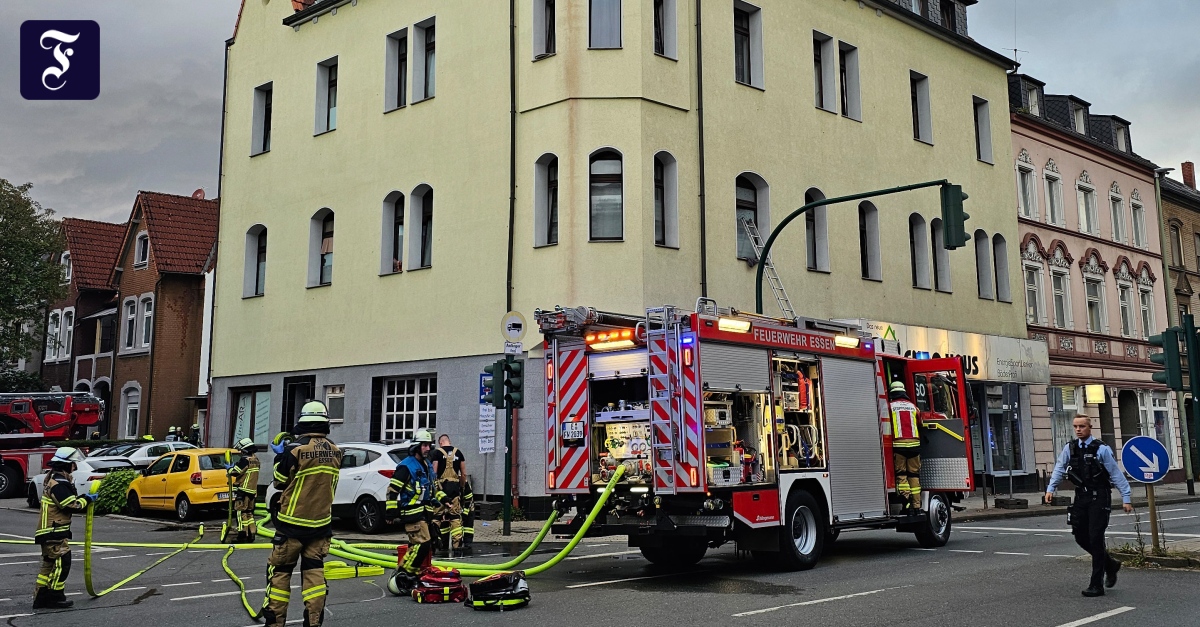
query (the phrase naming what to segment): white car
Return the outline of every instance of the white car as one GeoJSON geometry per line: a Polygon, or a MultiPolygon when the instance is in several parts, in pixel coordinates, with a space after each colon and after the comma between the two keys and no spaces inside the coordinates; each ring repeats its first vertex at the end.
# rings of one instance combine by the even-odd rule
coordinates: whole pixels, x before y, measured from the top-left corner
{"type": "Polygon", "coordinates": [[[162,455],[177,450],[198,448],[191,444],[179,441],[173,442],[145,442],[132,447],[125,445],[118,445],[109,449],[98,451],[101,455],[93,457],[89,456],[88,460],[127,460],[140,469],[148,466],[162,455]]]}
{"type": "MultiPolygon", "coordinates": [[[[361,533],[371,534],[379,532],[385,526],[384,515],[387,489],[396,467],[407,455],[411,442],[404,441],[392,443],[349,442],[337,444],[343,454],[340,476],[334,499],[333,516],[339,518],[352,518],[361,533]]],[[[278,491],[271,482],[268,486],[266,498],[273,512],[277,507],[278,491]]],[[[270,481],[272,470],[265,467],[260,476],[270,481]]]]}
{"type": "MultiPolygon", "coordinates": [[[[131,461],[124,458],[116,458],[112,459],[86,459],[76,464],[76,471],[71,475],[78,494],[83,494],[89,491],[91,481],[102,479],[106,474],[115,470],[126,469],[136,469],[131,461]]],[[[27,482],[27,504],[31,507],[39,507],[42,496],[46,473],[44,472],[31,478],[27,482]]]]}

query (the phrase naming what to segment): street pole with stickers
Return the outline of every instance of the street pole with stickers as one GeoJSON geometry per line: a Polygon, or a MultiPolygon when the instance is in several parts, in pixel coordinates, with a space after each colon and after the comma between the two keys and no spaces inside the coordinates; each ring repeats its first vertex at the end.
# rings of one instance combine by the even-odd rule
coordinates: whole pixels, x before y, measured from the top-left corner
{"type": "MultiPolygon", "coordinates": [[[[523,340],[527,330],[525,317],[517,311],[510,311],[501,319],[501,332],[504,339],[504,358],[485,367],[485,372],[481,380],[481,417],[485,411],[482,407],[483,402],[489,404],[496,410],[504,410],[505,439],[505,449],[503,513],[503,535],[507,536],[511,534],[513,488],[514,418],[513,410],[523,408],[524,375],[523,340]]],[[[483,423],[481,419],[480,445],[484,448],[483,423]]],[[[494,451],[494,418],[491,429],[493,435],[492,444],[494,451]]]]}

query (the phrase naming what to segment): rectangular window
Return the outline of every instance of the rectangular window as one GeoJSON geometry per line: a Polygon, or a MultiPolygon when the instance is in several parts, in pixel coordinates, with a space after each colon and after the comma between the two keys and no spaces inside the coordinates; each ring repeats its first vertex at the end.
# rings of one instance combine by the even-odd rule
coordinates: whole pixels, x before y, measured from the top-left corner
{"type": "Polygon", "coordinates": [[[336,63],[328,67],[327,91],[326,114],[327,118],[326,123],[327,130],[335,130],[337,127],[337,87],[338,67],[336,63]]]}
{"type": "Polygon", "coordinates": [[[1046,183],[1046,192],[1048,208],[1048,219],[1049,223],[1061,226],[1065,224],[1065,214],[1063,210],[1062,183],[1059,178],[1047,174],[1044,176],[1046,183]]]}
{"type": "Polygon", "coordinates": [[[252,126],[252,132],[253,142],[251,151],[252,155],[270,151],[271,142],[272,109],[273,91],[272,82],[254,89],[254,106],[252,126]]]}
{"type": "Polygon", "coordinates": [[[932,129],[930,113],[930,90],[928,77],[915,72],[910,72],[910,96],[912,111],[913,132],[914,140],[932,144],[932,129]]]}
{"type": "Polygon", "coordinates": [[[1126,234],[1124,210],[1123,200],[1118,197],[1110,197],[1110,203],[1112,224],[1113,236],[1113,241],[1124,243],[1126,239],[1126,234]]]}
{"type": "Polygon", "coordinates": [[[128,300],[125,305],[125,331],[123,344],[125,349],[132,349],[135,345],[137,314],[137,304],[135,300],[128,300]]]}
{"type": "Polygon", "coordinates": [[[1124,152],[1128,150],[1127,145],[1127,132],[1125,128],[1118,126],[1115,130],[1115,137],[1117,149],[1124,152]]]}
{"type": "Polygon", "coordinates": [[[546,57],[556,53],[556,13],[555,0],[533,0],[533,51],[535,59],[546,57]]]}
{"type": "Polygon", "coordinates": [[[154,304],[152,299],[144,299],[142,302],[142,339],[141,343],[142,347],[149,347],[150,345],[153,333],[153,318],[154,304]]]}
{"type": "Polygon", "coordinates": [[[992,142],[989,101],[974,97],[973,102],[976,146],[977,160],[992,164],[993,159],[992,152],[992,142]]]}
{"type": "Polygon", "coordinates": [[[387,36],[386,45],[387,56],[385,71],[385,112],[394,110],[403,107],[407,104],[408,54],[408,29],[401,29],[387,36]]]}
{"type": "Polygon", "coordinates": [[[46,346],[45,350],[44,361],[53,361],[57,358],[61,320],[61,312],[55,309],[49,316],[46,334],[46,346]]]}
{"type": "Polygon", "coordinates": [[[345,385],[330,385],[325,387],[325,401],[329,419],[331,423],[344,423],[345,385]]]}
{"type": "Polygon", "coordinates": [[[1142,338],[1146,339],[1157,333],[1153,312],[1153,292],[1148,290],[1140,290],[1139,294],[1142,329],[1142,338]]]}
{"type": "Polygon", "coordinates": [[[133,390],[125,392],[125,436],[128,438],[133,438],[137,436],[139,416],[140,398],[140,392],[133,390]]]}
{"type": "Polygon", "coordinates": [[[233,415],[231,441],[235,442],[248,437],[254,440],[256,444],[265,445],[269,443],[271,430],[270,413],[271,400],[270,389],[237,392],[233,394],[233,415]]]}
{"type": "Polygon", "coordinates": [[[316,113],[315,117],[314,134],[319,134],[330,131],[335,130],[337,125],[337,90],[338,58],[334,57],[317,64],[316,113]]]}
{"type": "Polygon", "coordinates": [[[435,94],[436,74],[435,70],[436,66],[436,51],[435,26],[431,24],[424,29],[425,37],[425,45],[424,64],[425,70],[424,77],[424,98],[432,98],[435,94]]]}
{"type": "Polygon", "coordinates": [[[1120,313],[1121,327],[1121,334],[1125,337],[1131,337],[1134,333],[1134,320],[1132,296],[1132,288],[1124,285],[1119,285],[1118,288],[1120,313]]]}
{"type": "Polygon", "coordinates": [[[956,4],[950,0],[943,0],[940,4],[940,13],[942,26],[951,31],[957,31],[957,27],[956,4]]]}
{"type": "Polygon", "coordinates": [[[734,38],[735,60],[735,80],[740,83],[751,84],[751,60],[750,21],[748,12],[734,8],[734,38]]]}
{"type": "Polygon", "coordinates": [[[841,92],[841,114],[845,117],[858,121],[862,120],[860,87],[859,80],[859,55],[856,47],[844,42],[839,42],[839,72],[841,92]]]}
{"type": "Polygon", "coordinates": [[[1053,427],[1054,451],[1061,451],[1074,437],[1072,422],[1079,411],[1077,388],[1073,387],[1053,387],[1047,389],[1053,411],[1053,427]]]}
{"type": "Polygon", "coordinates": [[[1087,312],[1087,321],[1088,331],[1094,333],[1103,333],[1103,284],[1097,280],[1089,279],[1085,281],[1087,312]]]}
{"type": "Polygon", "coordinates": [[[1041,116],[1040,112],[1039,91],[1037,87],[1029,87],[1027,90],[1028,109],[1031,114],[1037,116],[1041,116]]]}
{"type": "Polygon", "coordinates": [[[838,55],[834,40],[827,35],[814,31],[813,38],[814,103],[817,108],[827,111],[837,113],[839,93],[837,83],[837,69],[838,55]]]}
{"type": "Polygon", "coordinates": [[[589,49],[616,49],[622,47],[621,32],[622,11],[621,0],[589,0],[589,49]]]}
{"type": "Polygon", "coordinates": [[[144,232],[138,234],[135,245],[135,256],[134,263],[135,267],[144,266],[148,264],[149,254],[149,244],[148,235],[144,232]]]}
{"type": "Polygon", "coordinates": [[[1097,213],[1095,190],[1079,187],[1077,191],[1079,208],[1080,230],[1083,232],[1095,235],[1099,235],[1099,223],[1097,213]]]}
{"type": "Polygon", "coordinates": [[[436,429],[437,407],[437,375],[426,376],[389,379],[384,387],[382,417],[378,438],[382,440],[400,440],[412,438],[418,429],[436,429]]]}
{"type": "Polygon", "coordinates": [[[1025,271],[1026,301],[1027,313],[1027,323],[1036,325],[1041,323],[1042,299],[1042,286],[1041,269],[1026,266],[1025,271]]]}
{"type": "Polygon", "coordinates": [[[1086,115],[1083,107],[1076,106],[1072,106],[1072,119],[1075,132],[1086,135],[1086,115]]]}
{"type": "Polygon", "coordinates": [[[1068,328],[1071,326],[1070,317],[1070,308],[1069,275],[1058,272],[1052,272],[1052,282],[1054,313],[1054,323],[1057,328],[1068,328]]]}
{"type": "Polygon", "coordinates": [[[1144,432],[1158,440],[1169,453],[1172,459],[1175,455],[1172,436],[1172,428],[1170,420],[1170,412],[1167,395],[1163,392],[1150,392],[1151,398],[1150,418],[1151,423],[1144,428],[1144,432]]]}
{"type": "Polygon", "coordinates": [[[665,186],[664,165],[660,159],[654,159],[654,229],[655,244],[661,246],[666,246],[665,225],[665,186]]]}
{"type": "Polygon", "coordinates": [[[664,0],[653,0],[653,19],[654,41],[654,53],[660,55],[665,55],[665,39],[664,6],[664,0]]]}
{"type": "Polygon", "coordinates": [[[1018,196],[1020,212],[1021,217],[1029,219],[1037,219],[1037,212],[1035,186],[1035,176],[1032,170],[1022,168],[1018,168],[1018,196]]]}
{"type": "MultiPolygon", "coordinates": [[[[735,72],[735,80],[739,83],[759,88],[764,88],[764,64],[762,30],[762,13],[759,8],[739,0],[735,0],[733,13],[735,72]]],[[[832,87],[833,76],[832,72],[827,78],[827,83],[832,87]]]]}
{"type": "Polygon", "coordinates": [[[412,102],[417,103],[434,97],[436,90],[436,18],[431,17],[413,26],[413,45],[412,78],[412,102]]]}
{"type": "MultiPolygon", "coordinates": [[[[1148,244],[1146,236],[1145,213],[1143,206],[1134,202],[1131,206],[1133,241],[1134,246],[1142,248],[1146,247],[1148,244]]],[[[1200,252],[1200,247],[1196,249],[1200,252]]]]}
{"type": "Polygon", "coordinates": [[[105,353],[110,353],[114,350],[114,346],[116,338],[116,327],[117,321],[114,316],[106,316],[99,321],[100,338],[98,352],[102,354],[105,353]]]}

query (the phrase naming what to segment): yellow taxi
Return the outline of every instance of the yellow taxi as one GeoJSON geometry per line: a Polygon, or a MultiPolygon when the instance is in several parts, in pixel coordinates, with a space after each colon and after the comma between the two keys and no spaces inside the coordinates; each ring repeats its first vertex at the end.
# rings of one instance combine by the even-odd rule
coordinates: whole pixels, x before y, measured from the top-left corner
{"type": "Polygon", "coordinates": [[[230,496],[229,484],[226,468],[240,460],[241,454],[233,449],[215,448],[177,450],[163,455],[142,471],[142,475],[130,483],[127,496],[127,513],[136,516],[146,510],[174,511],[179,521],[186,521],[194,517],[198,508],[226,507],[230,496]]]}

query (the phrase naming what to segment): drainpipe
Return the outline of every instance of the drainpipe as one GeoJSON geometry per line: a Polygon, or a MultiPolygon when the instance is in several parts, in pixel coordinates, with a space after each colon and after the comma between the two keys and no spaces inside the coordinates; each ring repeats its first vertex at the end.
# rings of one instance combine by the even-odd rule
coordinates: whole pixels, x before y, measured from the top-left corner
{"type": "MultiPolygon", "coordinates": [[[[1166,249],[1169,244],[1167,239],[1161,192],[1161,177],[1174,168],[1159,168],[1154,171],[1155,179],[1155,192],[1158,215],[1158,223],[1160,234],[1160,248],[1163,252],[1161,257],[1163,274],[1165,278],[1165,287],[1168,321],[1174,320],[1174,326],[1182,326],[1171,283],[1171,277],[1166,249]]],[[[1177,409],[1179,418],[1186,486],[1189,495],[1195,495],[1195,489],[1191,453],[1191,440],[1189,436],[1189,420],[1193,417],[1188,414],[1183,392],[1176,392],[1177,409]]]]}
{"type": "MultiPolygon", "coordinates": [[[[155,369],[155,359],[157,352],[157,328],[160,316],[160,292],[163,276],[160,272],[153,291],[153,310],[150,347],[149,374],[146,388],[143,392],[140,407],[144,407],[147,411],[146,416],[146,434],[151,433],[151,421],[153,417],[151,401],[153,397],[153,384],[155,369]]],[[[137,301],[140,305],[140,295],[137,301]]],[[[142,316],[144,322],[144,313],[142,316]]]]}
{"type": "MultiPolygon", "coordinates": [[[[215,294],[217,286],[216,262],[219,249],[221,212],[218,204],[217,225],[217,237],[212,251],[213,267],[213,278],[211,287],[214,293],[209,315],[210,328],[208,342],[208,370],[206,374],[208,385],[205,419],[203,427],[203,443],[207,445],[213,445],[215,441],[212,437],[210,428],[213,415],[213,402],[212,369],[216,306],[216,299],[215,294]]],[[[227,112],[229,49],[233,42],[233,37],[226,41],[224,53],[222,107],[221,137],[219,147],[217,199],[220,203],[223,181],[224,144],[227,112]]]]}
{"type": "Polygon", "coordinates": [[[512,298],[514,267],[514,238],[516,191],[516,155],[517,103],[516,64],[516,26],[515,22],[516,6],[516,0],[510,0],[510,22],[509,53],[510,69],[509,73],[510,103],[510,187],[507,252],[506,301],[506,311],[512,311],[512,298]]]}
{"type": "Polygon", "coordinates": [[[700,237],[700,280],[701,296],[708,297],[707,276],[706,202],[705,137],[704,129],[703,84],[702,0],[696,0],[696,40],[697,94],[699,173],[699,215],[700,237]]]}

